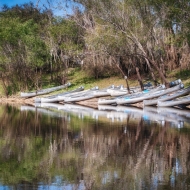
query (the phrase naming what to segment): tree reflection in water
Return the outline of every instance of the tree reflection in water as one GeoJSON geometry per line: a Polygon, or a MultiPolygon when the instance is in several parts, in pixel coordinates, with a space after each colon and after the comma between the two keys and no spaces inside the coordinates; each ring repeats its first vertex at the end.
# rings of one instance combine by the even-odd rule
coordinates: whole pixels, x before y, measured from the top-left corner
{"type": "Polygon", "coordinates": [[[0,179],[2,186],[40,189],[41,188],[52,187],[66,189],[173,189],[189,189],[190,169],[190,160],[189,156],[190,142],[190,134],[189,130],[190,124],[188,116],[184,118],[184,128],[173,127],[177,120],[177,118],[172,125],[170,119],[158,123],[158,115],[152,112],[155,117],[149,120],[143,115],[136,112],[120,113],[118,117],[122,116],[122,120],[110,118],[113,112],[101,111],[101,117],[96,117],[80,113],[80,118],[76,113],[67,111],[52,110],[41,108],[39,109],[34,107],[30,110],[21,111],[16,106],[4,105],[1,108],[0,122],[1,120],[0,141],[1,144],[0,149],[0,179]]]}

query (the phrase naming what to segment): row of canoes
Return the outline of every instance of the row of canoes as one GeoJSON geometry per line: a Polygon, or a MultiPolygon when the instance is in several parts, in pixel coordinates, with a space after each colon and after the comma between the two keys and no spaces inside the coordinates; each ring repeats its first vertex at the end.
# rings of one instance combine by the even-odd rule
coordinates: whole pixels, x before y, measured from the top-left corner
{"type": "MultiPolygon", "coordinates": [[[[76,102],[87,100],[94,98],[98,98],[107,96],[111,96],[124,95],[128,94],[128,92],[122,85],[120,86],[116,86],[112,85],[106,88],[100,89],[97,86],[90,89],[84,90],[84,87],[82,86],[74,90],[69,91],[51,96],[43,97],[39,98],[35,98],[35,102],[41,102],[45,103],[52,102],[63,102],[67,103],[76,102]]],[[[139,87],[131,89],[131,92],[135,92],[140,91],[140,88],[139,87]]]]}
{"type": "MultiPolygon", "coordinates": [[[[91,99],[98,98],[98,105],[128,105],[135,104],[141,102],[145,106],[155,105],[159,107],[165,107],[174,106],[185,105],[185,106],[190,104],[190,97],[189,95],[190,91],[190,87],[184,88],[184,86],[180,79],[171,82],[170,88],[167,88],[163,85],[159,85],[158,87],[154,87],[151,85],[144,85],[146,86],[144,91],[141,91],[140,87],[134,87],[130,88],[130,94],[122,85],[116,87],[113,85],[103,89],[96,87],[86,90],[82,86],[74,90],[69,91],[51,96],[43,97],[38,98],[38,97],[35,98],[35,102],[40,102],[44,103],[57,102],[73,103],[77,102],[91,99]]],[[[47,89],[43,91],[36,92],[36,95],[40,95],[45,93],[48,93],[53,90],[52,87],[51,89],[47,89]]],[[[71,84],[70,83],[58,88],[54,87],[54,90],[60,88],[66,88],[71,84]]],[[[35,96],[33,91],[33,95],[28,93],[28,97],[35,96]]],[[[26,98],[26,93],[25,96],[21,96],[26,98]]]]}
{"type": "Polygon", "coordinates": [[[176,82],[172,82],[172,84],[170,88],[166,89],[164,88],[162,89],[159,87],[152,89],[144,91],[146,92],[135,93],[128,95],[118,97],[114,98],[109,98],[99,99],[98,102],[99,105],[129,105],[139,103],[143,103],[143,107],[148,106],[167,107],[174,107],[172,106],[182,107],[182,108],[187,106],[190,105],[190,87],[184,88],[183,82],[182,84],[180,79],[178,82],[180,82],[176,85],[172,85],[177,83],[176,82]]]}
{"type": "Polygon", "coordinates": [[[152,106],[154,105],[160,107],[166,107],[179,106],[181,107],[186,106],[190,104],[190,95],[189,97],[190,91],[190,87],[184,88],[184,86],[180,79],[170,83],[170,88],[166,89],[164,86],[160,86],[156,88],[152,89],[147,89],[142,92],[134,93],[116,97],[108,98],[99,98],[98,103],[100,105],[129,105],[139,103],[143,103],[143,106],[152,106]]]}
{"type": "Polygon", "coordinates": [[[58,94],[51,96],[39,98],[35,98],[35,102],[51,103],[58,102],[76,102],[91,99],[97,97],[107,96],[110,94],[106,91],[109,89],[118,88],[120,87],[114,87],[114,85],[112,85],[104,89],[102,89],[100,90],[97,86],[90,89],[84,90],[84,87],[82,86],[74,90],[68,91],[61,94],[58,94]]]}

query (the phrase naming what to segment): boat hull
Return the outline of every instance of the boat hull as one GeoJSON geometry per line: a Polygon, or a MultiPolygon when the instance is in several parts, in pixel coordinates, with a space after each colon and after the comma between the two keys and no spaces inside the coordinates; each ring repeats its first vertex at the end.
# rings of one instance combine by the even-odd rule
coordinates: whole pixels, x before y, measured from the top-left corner
{"type": "Polygon", "coordinates": [[[69,91],[59,94],[51,96],[39,98],[35,98],[35,102],[39,102],[48,103],[58,102],[60,101],[59,97],[62,96],[69,96],[73,94],[78,92],[82,92],[84,89],[84,87],[82,86],[78,88],[73,90],[69,91]]]}
{"type": "Polygon", "coordinates": [[[190,96],[189,96],[185,98],[180,98],[175,100],[167,101],[158,101],[158,102],[157,106],[160,107],[171,107],[175,106],[188,105],[190,104],[190,96]]]}
{"type": "Polygon", "coordinates": [[[71,83],[67,83],[67,84],[55,87],[49,88],[46,89],[33,92],[27,92],[29,93],[21,92],[21,96],[22,98],[26,98],[35,97],[35,96],[47,94],[54,91],[58,90],[63,89],[71,85],[71,83]]]}

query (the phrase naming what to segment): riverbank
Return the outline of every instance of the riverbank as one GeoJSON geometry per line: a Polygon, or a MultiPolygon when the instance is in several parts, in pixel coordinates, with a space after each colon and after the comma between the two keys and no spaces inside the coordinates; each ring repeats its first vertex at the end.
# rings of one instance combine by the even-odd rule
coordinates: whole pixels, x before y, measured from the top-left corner
{"type": "Polygon", "coordinates": [[[0,103],[3,104],[25,104],[34,105],[34,98],[22,99],[24,98],[16,97],[11,97],[5,98],[7,97],[1,97],[0,99],[0,103]]]}
{"type": "MultiPolygon", "coordinates": [[[[64,91],[71,90],[78,88],[79,86],[83,86],[85,89],[89,89],[94,87],[96,86],[100,89],[102,89],[112,85],[117,86],[122,85],[126,88],[126,81],[120,76],[106,77],[108,78],[98,79],[96,80],[87,76],[85,72],[80,70],[81,71],[75,71],[73,75],[68,78],[68,83],[69,81],[72,85],[67,89],[65,89],[53,92],[52,93],[40,96],[38,97],[44,97],[64,92],[64,91]]],[[[33,100],[36,98],[22,98],[19,92],[17,95],[13,95],[7,98],[4,94],[3,92],[0,96],[0,103],[19,104],[23,104],[34,105],[35,101],[33,100]]],[[[179,70],[175,70],[168,74],[168,81],[172,81],[180,78],[185,86],[190,86],[190,80],[189,76],[179,74],[180,72],[179,70]]],[[[96,108],[98,107],[98,98],[94,98],[91,100],[78,102],[77,104],[88,106],[96,108]]],[[[128,78],[128,82],[130,87],[139,85],[135,75],[128,78]]],[[[153,83],[148,76],[143,76],[143,82],[145,83],[149,82],[153,83]]],[[[141,103],[140,105],[136,105],[134,106],[142,107],[141,103]]]]}

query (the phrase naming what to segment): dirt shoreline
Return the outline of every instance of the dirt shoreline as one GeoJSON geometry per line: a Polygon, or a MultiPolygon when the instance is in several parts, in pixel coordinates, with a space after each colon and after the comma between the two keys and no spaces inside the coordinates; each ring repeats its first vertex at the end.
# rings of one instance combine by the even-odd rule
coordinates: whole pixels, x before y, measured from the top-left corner
{"type": "Polygon", "coordinates": [[[0,103],[13,104],[27,104],[34,105],[34,98],[30,98],[26,99],[15,97],[11,97],[5,98],[7,97],[1,97],[0,99],[0,103]]]}
{"type": "MultiPolygon", "coordinates": [[[[11,97],[7,97],[9,98],[4,97],[2,98],[0,98],[0,103],[5,104],[15,104],[30,105],[35,106],[35,103],[34,98],[27,98],[11,97]]],[[[77,104],[83,106],[89,107],[97,109],[98,107],[98,98],[95,98],[91,99],[77,102],[74,104],[77,104]]],[[[135,104],[132,105],[139,108],[143,108],[143,103],[137,103],[135,104]]]]}

